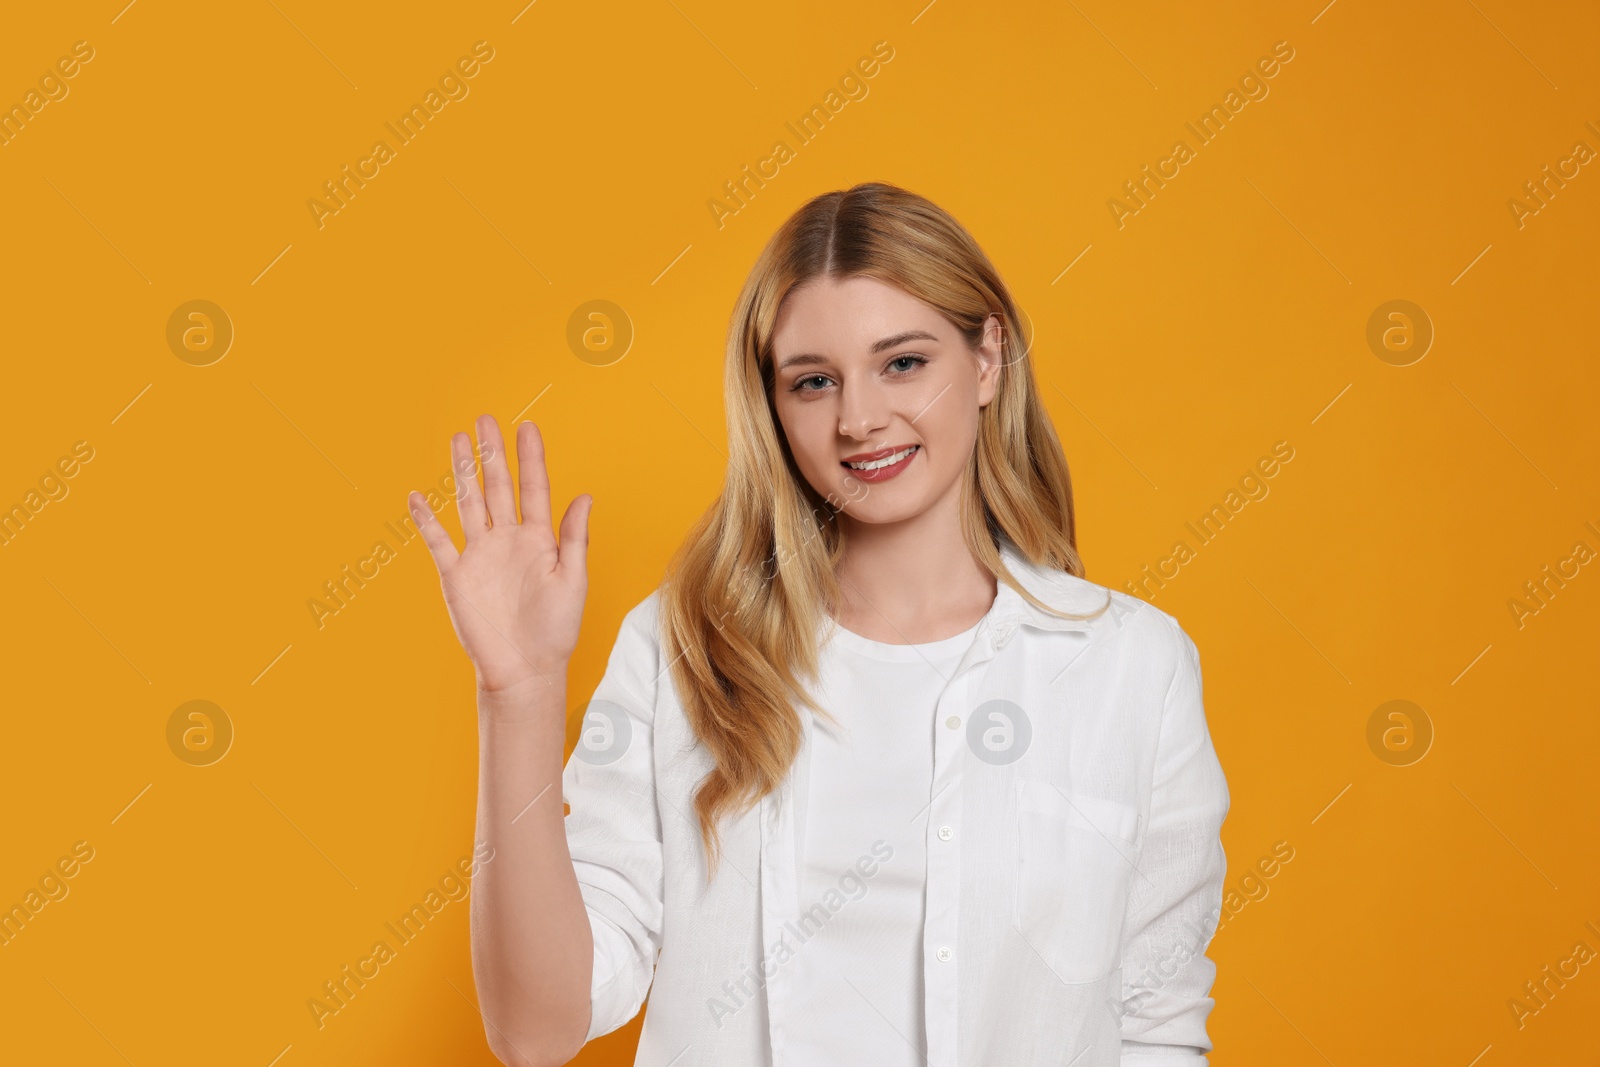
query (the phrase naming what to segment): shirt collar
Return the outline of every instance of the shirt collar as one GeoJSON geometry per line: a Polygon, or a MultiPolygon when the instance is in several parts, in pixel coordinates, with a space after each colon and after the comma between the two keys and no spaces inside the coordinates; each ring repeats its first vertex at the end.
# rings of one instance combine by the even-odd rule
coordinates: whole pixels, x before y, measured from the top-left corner
{"type": "MultiPolygon", "coordinates": [[[[1022,586],[1044,603],[1059,611],[1080,615],[1094,614],[1109,604],[1110,590],[1062,570],[1033,564],[1008,539],[1001,537],[999,544],[1000,556],[1006,567],[1022,586]]],[[[1031,604],[1008,584],[997,578],[996,598],[981,627],[992,639],[989,652],[1004,646],[1022,624],[1046,631],[1089,632],[1099,619],[1060,618],[1031,604]]],[[[819,643],[828,632],[827,619],[819,618],[819,643]]],[[[982,646],[975,643],[973,654],[982,646]]]]}
{"type": "MultiPolygon", "coordinates": [[[[1008,570],[1034,596],[1057,610],[1073,614],[1092,614],[1109,603],[1109,590],[1064,571],[1032,564],[1009,540],[1001,539],[1000,555],[1008,570]]],[[[1062,619],[1035,606],[997,577],[997,593],[992,616],[997,641],[1003,644],[1020,624],[1051,631],[1087,631],[1095,624],[1095,619],[1062,619]]]]}

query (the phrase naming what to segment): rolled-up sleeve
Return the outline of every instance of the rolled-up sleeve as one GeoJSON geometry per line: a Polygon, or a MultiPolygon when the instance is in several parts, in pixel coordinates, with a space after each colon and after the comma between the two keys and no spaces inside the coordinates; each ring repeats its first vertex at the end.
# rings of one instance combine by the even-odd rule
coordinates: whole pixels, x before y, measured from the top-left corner
{"type": "Polygon", "coordinates": [[[1214,1003],[1210,994],[1216,974],[1215,963],[1204,954],[1219,920],[1227,862],[1219,833],[1229,806],[1228,788],[1205,721],[1198,650],[1187,634],[1167,615],[1178,648],[1177,665],[1165,699],[1153,774],[1149,821],[1134,886],[1124,924],[1121,1067],[1174,1067],[1178,1064],[1204,1064],[1212,1045],[1205,1026],[1214,1003]]]}
{"type": "Polygon", "coordinates": [[[625,615],[604,674],[587,706],[577,746],[565,765],[562,779],[563,799],[571,808],[564,821],[568,846],[593,935],[594,963],[591,996],[592,1015],[586,1041],[614,1031],[636,1016],[650,988],[661,945],[663,906],[662,841],[653,762],[653,723],[661,656],[657,618],[658,590],[625,615]]]}

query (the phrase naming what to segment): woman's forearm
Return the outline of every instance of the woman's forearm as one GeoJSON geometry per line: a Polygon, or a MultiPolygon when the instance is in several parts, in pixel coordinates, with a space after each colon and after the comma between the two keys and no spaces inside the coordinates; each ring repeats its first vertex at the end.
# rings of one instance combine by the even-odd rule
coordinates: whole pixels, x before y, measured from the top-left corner
{"type": "Polygon", "coordinates": [[[493,846],[493,861],[482,866],[475,876],[471,904],[471,936],[473,968],[489,1046],[503,1062],[519,1067],[565,1064],[583,1045],[589,1023],[594,943],[566,841],[561,777],[564,764],[566,672],[552,671],[510,690],[478,691],[480,758],[476,838],[493,846]]]}

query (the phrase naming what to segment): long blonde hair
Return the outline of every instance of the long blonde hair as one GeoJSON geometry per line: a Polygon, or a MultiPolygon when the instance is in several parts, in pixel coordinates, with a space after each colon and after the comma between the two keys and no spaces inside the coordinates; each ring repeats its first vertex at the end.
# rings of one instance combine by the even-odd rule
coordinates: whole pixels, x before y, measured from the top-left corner
{"type": "Polygon", "coordinates": [[[835,569],[844,545],[839,525],[831,521],[839,506],[816,492],[801,474],[784,437],[774,408],[772,337],[780,303],[792,289],[815,278],[869,276],[928,303],[958,327],[970,349],[977,350],[988,315],[999,314],[1002,324],[1002,367],[994,399],[980,411],[976,444],[960,490],[963,535],[975,558],[1033,605],[1062,616],[1023,588],[1001,561],[998,538],[1007,538],[1029,562],[1081,576],[1068,465],[1038,393],[1028,355],[1030,342],[1010,293],[986,255],[958,222],[931,201],[889,183],[871,182],[817,196],[797,210],[768,242],[748,276],[731,319],[725,358],[725,398],[729,451],[724,487],[670,560],[660,603],[663,646],[688,722],[715,761],[693,798],[712,872],[720,853],[719,818],[735,809],[746,811],[782,783],[804,739],[797,701],[828,717],[800,680],[817,677],[819,624],[841,604],[835,569]]]}

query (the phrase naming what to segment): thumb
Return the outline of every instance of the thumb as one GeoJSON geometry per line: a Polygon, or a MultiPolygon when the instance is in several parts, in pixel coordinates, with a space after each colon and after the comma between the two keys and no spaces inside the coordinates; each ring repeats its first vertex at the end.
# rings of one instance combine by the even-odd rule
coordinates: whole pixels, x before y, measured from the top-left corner
{"type": "Polygon", "coordinates": [[[559,531],[558,564],[563,569],[571,569],[573,576],[586,577],[586,562],[589,537],[589,515],[592,510],[593,498],[588,494],[582,494],[570,503],[563,516],[559,531]]]}

